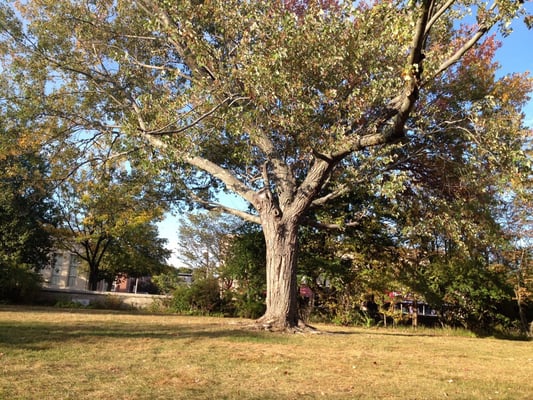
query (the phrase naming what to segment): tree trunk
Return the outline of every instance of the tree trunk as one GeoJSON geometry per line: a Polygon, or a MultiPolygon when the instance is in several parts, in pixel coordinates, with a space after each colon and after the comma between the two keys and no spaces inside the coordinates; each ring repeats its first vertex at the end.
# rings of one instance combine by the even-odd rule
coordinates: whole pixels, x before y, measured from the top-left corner
{"type": "Polygon", "coordinates": [[[413,300],[413,304],[412,319],[412,327],[415,329],[417,329],[418,323],[418,304],[416,300],[413,300]]]}
{"type": "Polygon", "coordinates": [[[524,306],[521,294],[521,288],[519,284],[518,286],[515,290],[515,296],[517,303],[518,310],[521,326],[521,331],[527,336],[532,336],[533,332],[532,332],[529,324],[527,318],[524,308],[524,306]]]}
{"type": "Polygon", "coordinates": [[[298,249],[298,223],[294,221],[282,221],[278,218],[265,218],[262,223],[266,244],[266,277],[267,281],[266,312],[257,322],[268,329],[277,330],[293,329],[299,325],[297,294],[297,278],[296,274],[298,249]]]}
{"type": "Polygon", "coordinates": [[[89,290],[93,291],[97,291],[99,278],[98,268],[91,265],[89,265],[89,275],[88,286],[89,290]]]}

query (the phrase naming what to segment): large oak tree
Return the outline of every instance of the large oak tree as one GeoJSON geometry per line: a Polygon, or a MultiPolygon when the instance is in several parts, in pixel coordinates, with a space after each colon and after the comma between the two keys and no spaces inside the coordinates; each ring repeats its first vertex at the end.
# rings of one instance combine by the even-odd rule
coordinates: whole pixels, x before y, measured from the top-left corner
{"type": "Polygon", "coordinates": [[[281,330],[298,326],[296,278],[299,228],[304,222],[337,228],[357,223],[364,213],[353,213],[336,221],[308,221],[309,211],[347,193],[355,185],[369,185],[397,166],[405,166],[403,173],[391,174],[381,190],[395,191],[402,187],[411,167],[423,176],[424,164],[408,163],[419,152],[442,144],[442,136],[452,135],[457,142],[476,142],[476,147],[496,156],[485,163],[514,166],[523,129],[520,111],[530,84],[526,77],[515,75],[497,81],[494,75],[480,76],[470,55],[492,30],[505,28],[521,11],[521,1],[496,2],[439,0],[366,2],[304,1],[221,1],[109,0],[75,1],[32,0],[16,3],[25,24],[16,24],[13,14],[3,10],[11,46],[4,46],[12,70],[25,71],[14,75],[21,86],[25,80],[43,83],[35,88],[41,118],[54,121],[56,140],[83,130],[85,136],[115,134],[136,153],[129,153],[158,169],[173,170],[175,184],[201,205],[222,209],[262,226],[267,248],[267,309],[260,323],[281,330]],[[245,212],[215,202],[221,191],[236,193],[249,203],[253,211],[245,212]],[[453,114],[446,112],[449,102],[460,105],[453,114]]]}

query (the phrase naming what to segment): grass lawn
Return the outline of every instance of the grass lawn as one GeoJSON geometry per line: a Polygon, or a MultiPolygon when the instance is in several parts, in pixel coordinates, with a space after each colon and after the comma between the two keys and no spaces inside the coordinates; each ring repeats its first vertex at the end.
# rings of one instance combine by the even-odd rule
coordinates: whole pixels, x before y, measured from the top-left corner
{"type": "Polygon", "coordinates": [[[55,399],[374,399],[533,399],[533,342],[454,336],[451,331],[427,330],[412,331],[408,330],[349,328],[320,325],[321,334],[281,334],[247,330],[251,321],[232,319],[163,315],[159,316],[91,310],[69,310],[2,306],[0,310],[0,400],[29,399],[55,399]]]}

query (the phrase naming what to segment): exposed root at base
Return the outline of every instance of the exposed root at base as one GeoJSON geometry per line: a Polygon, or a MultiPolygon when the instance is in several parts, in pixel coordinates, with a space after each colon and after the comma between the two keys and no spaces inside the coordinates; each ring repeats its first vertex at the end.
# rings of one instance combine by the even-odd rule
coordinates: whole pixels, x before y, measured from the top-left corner
{"type": "Polygon", "coordinates": [[[292,326],[287,323],[279,323],[279,321],[273,320],[263,320],[261,317],[252,327],[257,330],[263,330],[271,332],[291,333],[296,334],[321,334],[322,332],[316,328],[310,325],[306,324],[303,320],[299,320],[297,325],[292,326]]]}

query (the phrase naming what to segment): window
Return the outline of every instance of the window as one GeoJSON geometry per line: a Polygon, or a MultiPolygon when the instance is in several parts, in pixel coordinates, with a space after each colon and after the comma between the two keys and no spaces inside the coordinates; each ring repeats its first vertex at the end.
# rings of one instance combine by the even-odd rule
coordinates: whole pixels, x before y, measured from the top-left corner
{"type": "Polygon", "coordinates": [[[71,254],[70,257],[68,276],[67,285],[69,287],[75,287],[77,283],[78,271],[78,267],[80,263],[78,258],[80,257],[75,254],[71,254]]]}
{"type": "Polygon", "coordinates": [[[63,255],[59,253],[55,253],[53,257],[52,271],[50,284],[54,286],[59,286],[63,261],[63,255]]]}

